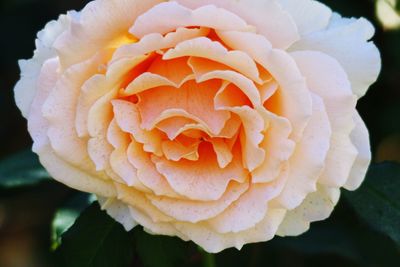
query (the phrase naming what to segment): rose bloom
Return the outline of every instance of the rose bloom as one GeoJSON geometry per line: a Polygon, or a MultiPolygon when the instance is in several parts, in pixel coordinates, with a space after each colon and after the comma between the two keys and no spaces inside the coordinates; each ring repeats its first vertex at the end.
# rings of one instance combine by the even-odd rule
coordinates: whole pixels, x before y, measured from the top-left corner
{"type": "Polygon", "coordinates": [[[231,247],[241,248],[244,244],[269,240],[276,235],[287,236],[299,235],[309,229],[310,223],[328,218],[338,200],[341,186],[351,191],[358,188],[364,178],[371,157],[368,132],[356,109],[356,102],[376,79],[380,70],[380,55],[374,44],[367,41],[374,35],[374,28],[366,19],[344,19],[319,2],[308,0],[97,0],[89,3],[81,12],[72,11],[51,22],[39,33],[33,59],[20,61],[21,78],[15,88],[15,98],[18,106],[28,121],[28,128],[34,142],[33,149],[39,156],[41,162],[55,179],[75,189],[96,194],[103,209],[128,230],[141,224],[148,233],[174,236],[193,241],[210,253],[231,247]]]}

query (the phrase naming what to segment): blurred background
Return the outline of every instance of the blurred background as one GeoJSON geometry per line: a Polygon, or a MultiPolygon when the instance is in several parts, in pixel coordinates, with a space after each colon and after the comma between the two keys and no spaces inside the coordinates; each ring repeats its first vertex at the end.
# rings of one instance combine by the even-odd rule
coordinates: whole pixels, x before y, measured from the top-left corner
{"type": "MultiPolygon", "coordinates": [[[[240,252],[228,250],[216,256],[217,266],[258,266],[260,261],[265,266],[400,266],[399,247],[389,238],[374,230],[354,213],[353,209],[343,197],[329,220],[313,224],[309,232],[298,238],[275,239],[264,244],[248,245],[240,252]]],[[[383,63],[383,69],[378,81],[359,102],[358,109],[370,130],[374,162],[380,162],[388,160],[400,162],[400,19],[399,4],[394,0],[323,0],[327,5],[344,16],[351,17],[367,17],[375,26],[377,31],[374,41],[381,51],[383,63]]],[[[1,50],[0,65],[0,160],[16,152],[29,148],[32,143],[26,129],[26,122],[21,116],[14,103],[13,96],[13,86],[19,78],[18,59],[32,57],[36,33],[44,27],[45,23],[58,17],[58,15],[72,9],[79,10],[89,1],[82,0],[0,0],[1,50]]],[[[57,266],[50,251],[53,246],[51,224],[56,208],[64,205],[69,197],[78,193],[57,183],[42,182],[35,186],[14,187],[10,189],[0,188],[0,267],[36,267],[57,266]]],[[[200,263],[195,252],[186,263],[193,267],[200,263]]],[[[144,266],[138,261],[131,266],[144,266]]]]}

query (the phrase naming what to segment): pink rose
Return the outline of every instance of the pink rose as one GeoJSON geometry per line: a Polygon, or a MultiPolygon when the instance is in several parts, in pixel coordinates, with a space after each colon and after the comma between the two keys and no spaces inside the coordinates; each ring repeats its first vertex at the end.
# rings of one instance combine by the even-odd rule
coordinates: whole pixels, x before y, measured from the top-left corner
{"type": "Polygon", "coordinates": [[[241,248],[244,244],[269,240],[275,236],[297,235],[306,231],[312,222],[327,218],[338,201],[341,187],[354,190],[362,183],[370,160],[368,132],[356,110],[356,102],[376,79],[380,70],[379,50],[368,40],[375,34],[372,25],[365,19],[345,19],[317,1],[305,0],[186,0],[171,1],[149,0],[97,0],[89,3],[81,12],[72,11],[49,23],[39,34],[33,59],[20,61],[21,79],[15,87],[16,102],[28,121],[29,130],[34,142],[33,149],[40,157],[42,163],[56,180],[76,189],[96,194],[103,208],[128,230],[140,223],[149,233],[175,236],[193,241],[209,252],[217,252],[229,247],[241,248]]]}

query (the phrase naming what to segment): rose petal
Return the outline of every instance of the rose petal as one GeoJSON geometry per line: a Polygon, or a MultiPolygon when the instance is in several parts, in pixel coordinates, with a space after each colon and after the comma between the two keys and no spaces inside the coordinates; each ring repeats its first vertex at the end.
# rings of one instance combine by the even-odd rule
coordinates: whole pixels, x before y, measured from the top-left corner
{"type": "Polygon", "coordinates": [[[154,205],[164,213],[170,216],[179,221],[184,221],[194,223],[208,219],[213,217],[217,215],[227,208],[230,204],[240,197],[248,188],[249,184],[247,183],[231,183],[228,187],[226,191],[221,198],[215,201],[206,201],[208,202],[189,200],[183,200],[159,197],[151,195],[146,195],[154,205]]]}
{"type": "Polygon", "coordinates": [[[264,138],[260,144],[260,146],[265,152],[265,159],[261,165],[256,169],[252,171],[252,181],[255,183],[267,183],[272,181],[277,178],[282,171],[285,162],[289,159],[293,152],[296,144],[288,138],[291,131],[291,126],[287,119],[278,116],[264,109],[260,109],[259,113],[264,120],[266,125],[264,138]]]}
{"type": "Polygon", "coordinates": [[[366,175],[371,159],[371,154],[369,138],[369,134],[367,129],[359,114],[356,111],[353,116],[356,125],[350,136],[353,145],[357,148],[358,154],[351,171],[349,177],[344,186],[348,190],[356,190],[360,186],[366,175]]]}
{"type": "Polygon", "coordinates": [[[217,160],[220,168],[225,168],[233,159],[233,155],[231,149],[232,148],[227,144],[223,138],[212,138],[208,140],[212,145],[214,150],[217,156],[217,160]]]}
{"type": "Polygon", "coordinates": [[[156,154],[156,155],[162,156],[161,141],[162,136],[159,131],[155,130],[149,131],[143,130],[140,126],[141,121],[139,112],[138,107],[134,104],[130,102],[122,100],[113,100],[112,103],[113,108],[116,121],[120,128],[126,133],[130,133],[137,142],[144,144],[144,150],[147,152],[151,152],[156,154]]]}
{"type": "Polygon", "coordinates": [[[191,10],[180,5],[176,2],[169,1],[157,5],[137,18],[130,30],[132,34],[140,38],[152,33],[156,33],[165,34],[174,30],[179,27],[198,26],[217,29],[223,29],[248,30],[248,25],[241,18],[230,12],[224,9],[217,8],[212,5],[202,6],[195,10],[191,10]]]}
{"type": "Polygon", "coordinates": [[[331,188],[323,186],[319,186],[316,192],[309,194],[300,206],[293,210],[288,211],[283,221],[278,230],[277,235],[282,236],[296,236],[301,234],[308,230],[311,222],[323,220],[329,217],[339,199],[340,193],[340,189],[336,188],[331,188]]]}
{"type": "Polygon", "coordinates": [[[59,79],[56,85],[50,93],[42,108],[43,116],[49,121],[48,135],[51,145],[56,153],[62,158],[74,165],[83,167],[89,170],[92,169],[92,163],[89,158],[87,150],[86,140],[80,139],[77,134],[75,127],[76,105],[77,105],[80,89],[87,77],[96,74],[98,66],[107,60],[107,54],[100,53],[89,60],[73,66],[64,72],[64,73],[59,79]]]}
{"type": "Polygon", "coordinates": [[[304,36],[309,33],[324,29],[328,24],[332,14],[330,8],[321,3],[317,1],[311,0],[280,0],[279,3],[283,8],[284,10],[288,12],[294,20],[300,35],[304,36]]]}
{"type": "Polygon", "coordinates": [[[269,71],[275,80],[279,85],[279,94],[275,94],[278,100],[277,110],[271,110],[275,113],[289,119],[293,127],[291,135],[291,138],[296,141],[300,139],[303,131],[307,124],[312,112],[312,99],[304,78],[294,60],[283,50],[272,49],[268,40],[263,36],[252,33],[247,33],[228,31],[223,32],[218,32],[218,35],[231,47],[245,52],[249,55],[257,62],[269,71]]]}
{"type": "Polygon", "coordinates": [[[265,123],[262,117],[253,109],[247,106],[243,106],[241,107],[221,107],[220,109],[227,110],[239,116],[242,122],[243,127],[241,132],[239,136],[241,141],[243,165],[250,171],[252,171],[256,168],[262,164],[265,158],[265,151],[259,146],[264,137],[262,132],[265,128],[265,123]]]}
{"type": "Polygon", "coordinates": [[[162,147],[163,153],[168,160],[178,161],[182,159],[185,159],[194,161],[198,160],[199,156],[198,151],[199,141],[193,143],[189,145],[184,145],[177,141],[172,141],[168,140],[162,142],[162,147]]]}
{"type": "Polygon", "coordinates": [[[115,188],[112,182],[103,179],[99,176],[92,175],[85,171],[83,171],[66,162],[57,155],[52,149],[49,145],[44,146],[37,152],[41,163],[46,169],[52,177],[58,181],[70,187],[81,191],[100,195],[106,197],[112,197],[116,196],[115,188]]]}
{"type": "Polygon", "coordinates": [[[117,96],[117,90],[115,89],[107,93],[97,100],[89,110],[88,121],[88,130],[91,137],[88,142],[88,152],[90,157],[95,164],[97,171],[103,170],[109,167],[109,163],[108,159],[113,149],[113,147],[108,143],[107,138],[107,133],[109,125],[113,117],[111,101],[113,99],[117,96]]]}
{"type": "Polygon", "coordinates": [[[186,160],[182,160],[178,162],[169,161],[163,158],[153,156],[152,160],[155,164],[158,171],[166,178],[173,189],[178,193],[190,199],[195,200],[209,201],[219,199],[226,190],[228,183],[233,180],[243,183],[247,177],[247,173],[241,165],[239,153],[234,151],[234,158],[230,164],[222,170],[218,165],[216,157],[210,145],[203,143],[199,148],[199,152],[200,156],[199,160],[195,162],[186,160]]]}
{"type": "Polygon", "coordinates": [[[331,129],[329,121],[322,99],[314,94],[313,97],[313,114],[303,134],[302,138],[297,144],[292,156],[289,161],[290,169],[288,179],[282,192],[279,196],[279,201],[285,208],[289,210],[293,209],[299,205],[309,193],[316,191],[316,183],[322,172],[325,165],[325,161],[330,145],[331,129]]]}
{"type": "Polygon", "coordinates": [[[115,51],[112,62],[125,57],[135,57],[168,48],[174,47],[183,41],[203,36],[207,36],[209,33],[209,29],[205,28],[193,28],[189,29],[185,28],[179,28],[175,31],[169,33],[164,36],[158,33],[152,33],[147,35],[142,38],[136,43],[123,45],[115,51]]]}
{"type": "Polygon", "coordinates": [[[178,2],[190,8],[195,8],[209,4],[214,4],[238,15],[251,25],[255,26],[257,32],[264,36],[277,48],[285,49],[299,39],[299,36],[295,22],[289,14],[280,6],[278,1],[270,0],[203,0],[191,1],[193,0],[178,0],[178,2]]]}
{"type": "Polygon", "coordinates": [[[213,133],[219,133],[222,129],[226,122],[230,116],[228,111],[215,111],[214,106],[213,99],[216,93],[219,89],[220,83],[219,81],[212,80],[197,84],[193,81],[186,82],[180,89],[172,87],[159,87],[139,94],[139,99],[138,108],[140,112],[142,121],[142,127],[145,129],[151,129],[157,119],[164,111],[173,110],[182,110],[204,121],[207,126],[209,126],[213,133]]]}
{"type": "Polygon", "coordinates": [[[151,73],[159,75],[166,78],[174,84],[179,85],[176,87],[179,87],[186,81],[190,79],[194,79],[194,75],[193,75],[192,71],[187,62],[189,58],[183,58],[185,57],[174,59],[168,60],[164,60],[160,57],[157,57],[150,66],[147,71],[151,73]]]}
{"type": "Polygon", "coordinates": [[[117,194],[117,198],[123,202],[128,204],[128,205],[140,210],[144,213],[150,217],[153,222],[168,222],[174,219],[164,214],[151,203],[145,196],[145,194],[125,185],[116,183],[117,194]]]}
{"type": "MultiPolygon", "coordinates": [[[[94,55],[100,50],[108,46],[113,46],[115,42],[122,38],[139,15],[148,10],[155,5],[161,2],[161,0],[148,0],[144,1],[138,0],[101,0],[89,2],[80,13],[76,13],[69,29],[62,34],[57,40],[54,45],[60,58],[61,64],[65,69],[72,65],[86,60],[94,55]]],[[[134,39],[129,42],[134,42],[134,39]]]]}
{"type": "Polygon", "coordinates": [[[319,182],[332,187],[340,187],[345,184],[357,155],[357,151],[350,139],[350,135],[353,130],[355,125],[352,117],[355,110],[356,100],[353,94],[346,74],[337,61],[329,56],[320,52],[304,51],[298,51],[291,54],[296,61],[304,76],[306,77],[309,88],[323,99],[331,125],[332,133],[330,149],[325,162],[325,168],[319,182]]]}
{"type": "Polygon", "coordinates": [[[35,40],[36,49],[32,58],[28,60],[21,60],[18,62],[21,70],[21,76],[14,89],[15,98],[16,104],[25,118],[27,118],[34,98],[36,93],[36,87],[31,85],[35,85],[45,61],[56,56],[56,52],[53,47],[53,44],[60,34],[62,34],[69,26],[71,21],[70,14],[65,15],[61,15],[57,21],[51,21],[47,23],[44,29],[38,33],[36,42],[35,40]]]}
{"type": "Polygon", "coordinates": [[[314,50],[323,52],[337,59],[346,72],[351,83],[351,87],[354,93],[360,98],[365,94],[369,86],[376,81],[381,68],[381,61],[379,52],[375,45],[371,42],[366,42],[374,35],[374,29],[371,23],[363,18],[357,20],[353,19],[344,19],[336,14],[331,19],[330,24],[326,30],[314,32],[301,39],[290,48],[291,51],[308,50],[314,50]]]}
{"type": "Polygon", "coordinates": [[[143,149],[139,143],[132,141],[129,145],[127,150],[128,160],[137,170],[137,177],[143,185],[152,190],[156,195],[174,197],[179,197],[179,195],[174,191],[166,180],[157,170],[155,166],[151,160],[149,154],[143,151],[143,149]]]}
{"type": "Polygon", "coordinates": [[[178,222],[174,224],[176,228],[180,233],[189,238],[199,245],[205,250],[210,253],[217,253],[228,247],[235,247],[240,250],[244,244],[248,243],[261,242],[269,240],[273,238],[278,228],[284,217],[286,211],[282,209],[270,209],[264,219],[253,228],[237,233],[232,233],[220,234],[212,230],[205,224],[199,224],[201,223],[194,224],[178,222]]]}
{"type": "Polygon", "coordinates": [[[250,229],[255,226],[266,217],[268,210],[268,202],[279,194],[283,188],[288,174],[288,168],[286,168],[279,179],[272,183],[256,184],[251,184],[250,188],[244,194],[222,213],[208,221],[208,223],[217,233],[238,233],[250,229]]]}
{"type": "Polygon", "coordinates": [[[132,229],[138,224],[132,217],[130,213],[129,208],[125,204],[118,200],[114,198],[106,198],[98,196],[97,197],[97,198],[102,210],[106,210],[106,211],[110,216],[123,225],[126,231],[130,231],[132,229]]]}
{"type": "Polygon", "coordinates": [[[37,87],[36,94],[32,102],[32,105],[28,114],[28,129],[34,143],[32,149],[35,152],[40,151],[42,147],[48,145],[49,141],[47,135],[48,123],[46,119],[42,115],[42,111],[41,107],[46,100],[49,94],[57,82],[59,76],[56,71],[59,64],[58,59],[54,58],[46,61],[43,65],[42,70],[37,80],[37,87]]]}
{"type": "Polygon", "coordinates": [[[212,60],[228,66],[242,74],[259,83],[261,83],[259,76],[258,68],[252,59],[245,53],[241,51],[228,51],[221,43],[213,41],[204,37],[200,37],[185,41],[184,41],[177,45],[176,47],[169,50],[164,54],[163,59],[171,59],[188,56],[204,58],[212,60]]]}

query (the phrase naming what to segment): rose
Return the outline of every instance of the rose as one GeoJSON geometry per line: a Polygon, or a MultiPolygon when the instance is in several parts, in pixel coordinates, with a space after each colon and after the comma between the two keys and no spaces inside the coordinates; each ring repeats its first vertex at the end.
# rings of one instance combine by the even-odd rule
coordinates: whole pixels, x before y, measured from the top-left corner
{"type": "Polygon", "coordinates": [[[230,247],[240,248],[247,243],[270,240],[275,235],[297,235],[306,231],[311,222],[326,219],[338,201],[341,186],[352,191],[362,183],[370,158],[368,133],[355,108],[356,101],[376,79],[380,69],[379,52],[369,40],[375,31],[366,19],[345,19],[318,2],[307,0],[195,0],[164,1],[150,0],[97,0],[90,3],[80,12],[71,12],[50,23],[38,35],[35,54],[32,59],[20,62],[21,78],[15,89],[16,101],[23,114],[28,120],[28,128],[34,142],[33,149],[40,157],[41,162],[57,180],[71,187],[97,195],[103,209],[128,229],[140,223],[149,233],[178,236],[185,240],[192,240],[211,253],[230,247]]]}

